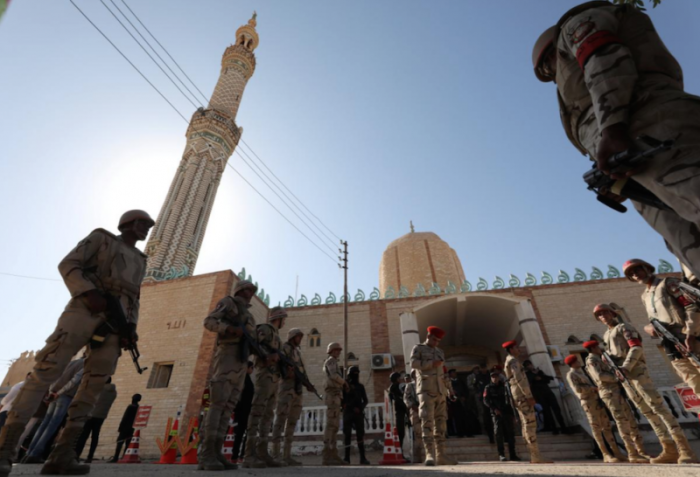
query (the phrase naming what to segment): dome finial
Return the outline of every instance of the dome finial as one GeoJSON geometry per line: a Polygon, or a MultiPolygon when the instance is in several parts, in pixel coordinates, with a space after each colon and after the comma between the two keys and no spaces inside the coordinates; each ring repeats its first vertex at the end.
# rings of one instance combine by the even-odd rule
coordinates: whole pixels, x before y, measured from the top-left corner
{"type": "Polygon", "coordinates": [[[251,19],[248,22],[248,24],[254,27],[257,25],[257,20],[256,22],[257,17],[257,13],[255,10],[254,12],[251,19]]]}
{"type": "Polygon", "coordinates": [[[414,234],[415,230],[414,226],[411,219],[410,224],[410,230],[412,234],[413,232],[414,234]]]}

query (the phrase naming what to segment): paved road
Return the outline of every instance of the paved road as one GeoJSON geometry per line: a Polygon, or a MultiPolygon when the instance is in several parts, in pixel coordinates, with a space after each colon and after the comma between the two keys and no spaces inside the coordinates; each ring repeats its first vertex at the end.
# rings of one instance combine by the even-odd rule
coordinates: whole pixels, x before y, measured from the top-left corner
{"type": "MultiPolygon", "coordinates": [[[[505,476],[600,477],[664,477],[700,477],[700,465],[656,465],[608,464],[584,462],[572,462],[563,464],[536,465],[517,463],[472,463],[455,466],[427,467],[420,465],[407,466],[333,467],[310,466],[276,469],[242,469],[226,472],[198,472],[195,466],[185,465],[125,464],[93,464],[90,475],[94,477],[184,477],[209,475],[214,476],[230,475],[239,477],[256,476],[266,477],[289,476],[303,474],[310,477],[328,477],[330,473],[335,477],[418,477],[430,474],[466,475],[475,477],[496,476],[501,477],[505,476]]],[[[16,465],[11,476],[39,475],[41,465],[16,465]]]]}

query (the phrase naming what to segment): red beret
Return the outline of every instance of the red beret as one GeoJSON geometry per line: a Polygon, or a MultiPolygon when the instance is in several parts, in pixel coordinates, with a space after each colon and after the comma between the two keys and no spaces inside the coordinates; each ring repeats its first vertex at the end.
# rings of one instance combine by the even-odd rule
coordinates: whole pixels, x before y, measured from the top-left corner
{"type": "Polygon", "coordinates": [[[445,336],[446,332],[440,328],[435,326],[429,326],[427,329],[428,334],[429,334],[439,339],[441,339],[445,336]]]}
{"type": "Polygon", "coordinates": [[[577,356],[575,355],[568,355],[564,360],[566,364],[570,366],[574,363],[577,362],[577,356]]]}
{"type": "Polygon", "coordinates": [[[587,349],[591,349],[591,348],[599,346],[599,342],[596,340],[591,340],[583,343],[583,347],[587,349]]]}
{"type": "Polygon", "coordinates": [[[514,340],[510,340],[512,341],[508,341],[502,344],[502,347],[507,350],[509,348],[517,346],[517,342],[514,340]]]}

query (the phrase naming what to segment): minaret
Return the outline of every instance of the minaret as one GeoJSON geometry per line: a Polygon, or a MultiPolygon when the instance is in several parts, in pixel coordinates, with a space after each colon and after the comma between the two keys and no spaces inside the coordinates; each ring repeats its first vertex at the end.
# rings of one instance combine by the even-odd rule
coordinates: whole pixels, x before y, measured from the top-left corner
{"type": "Polygon", "coordinates": [[[149,258],[145,281],[156,281],[188,276],[193,274],[219,184],[226,164],[239,142],[243,129],[236,125],[235,119],[246,84],[254,72],[256,63],[254,52],[260,41],[256,30],[256,13],[247,23],[236,31],[236,43],[228,47],[223,55],[220,75],[207,109],[199,108],[193,115],[186,133],[187,141],[182,158],[146,247],[149,258]]]}

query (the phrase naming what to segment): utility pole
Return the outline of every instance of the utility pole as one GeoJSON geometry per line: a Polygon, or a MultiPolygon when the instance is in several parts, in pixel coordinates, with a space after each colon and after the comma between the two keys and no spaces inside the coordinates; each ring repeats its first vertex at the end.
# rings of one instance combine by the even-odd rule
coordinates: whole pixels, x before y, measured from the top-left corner
{"type": "Polygon", "coordinates": [[[344,354],[343,363],[345,373],[347,373],[348,337],[348,266],[348,242],[340,240],[340,244],[344,246],[343,250],[338,251],[344,254],[341,260],[344,264],[340,267],[344,270],[344,322],[343,347],[343,356],[344,354]]]}

